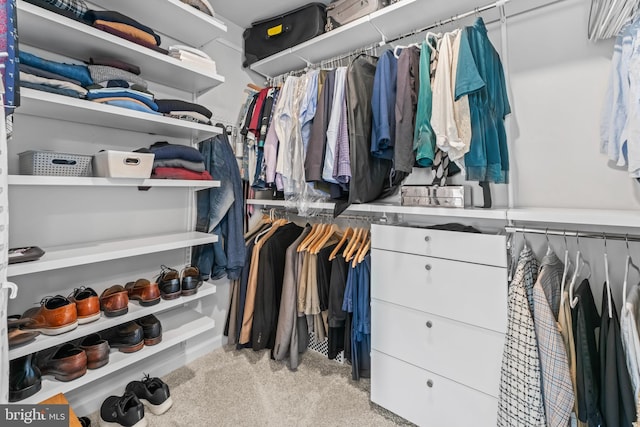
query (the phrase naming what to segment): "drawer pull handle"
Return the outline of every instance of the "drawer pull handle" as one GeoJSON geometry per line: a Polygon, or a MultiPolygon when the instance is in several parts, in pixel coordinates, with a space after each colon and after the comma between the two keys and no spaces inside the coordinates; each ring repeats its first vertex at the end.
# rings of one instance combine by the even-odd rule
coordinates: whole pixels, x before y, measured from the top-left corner
{"type": "Polygon", "coordinates": [[[427,382],[427,386],[430,388],[432,388],[434,384],[433,381],[434,380],[429,379],[427,382]]]}
{"type": "Polygon", "coordinates": [[[429,242],[430,240],[430,236],[425,236],[424,240],[426,241],[424,242],[429,242]]]}
{"type": "Polygon", "coordinates": [[[433,326],[433,325],[432,321],[428,321],[427,320],[426,325],[428,328],[432,328],[433,326]]]}
{"type": "Polygon", "coordinates": [[[426,270],[429,271],[433,268],[432,267],[430,264],[426,264],[425,267],[426,270]]]}

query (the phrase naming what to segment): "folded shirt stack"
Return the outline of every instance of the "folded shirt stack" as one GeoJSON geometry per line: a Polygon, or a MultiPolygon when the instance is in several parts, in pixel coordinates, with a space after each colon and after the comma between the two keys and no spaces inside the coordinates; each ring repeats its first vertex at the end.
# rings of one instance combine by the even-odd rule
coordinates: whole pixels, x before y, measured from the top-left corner
{"type": "Polygon", "coordinates": [[[158,107],[157,111],[167,116],[179,119],[205,124],[211,124],[210,120],[212,116],[212,112],[204,106],[197,104],[179,100],[171,99],[157,99],[156,103],[158,107]]]}
{"type": "Polygon", "coordinates": [[[150,146],[148,151],[155,154],[152,178],[176,179],[191,180],[213,180],[210,174],[205,169],[204,159],[201,153],[195,148],[183,145],[171,144],[165,141],[160,141],[150,146]]]}
{"type": "Polygon", "coordinates": [[[20,71],[21,86],[78,98],[83,98],[87,93],[85,87],[90,86],[94,83],[88,68],[84,65],[70,64],[47,60],[30,53],[21,50],[19,54],[20,63],[19,67],[20,71]]]}
{"type": "Polygon", "coordinates": [[[197,49],[179,45],[169,46],[169,56],[178,59],[183,62],[204,69],[213,73],[217,73],[216,64],[207,54],[197,49]]]}
{"type": "Polygon", "coordinates": [[[214,11],[211,5],[208,0],[181,0],[182,2],[191,6],[195,8],[208,15],[213,16],[215,15],[214,11]]]}
{"type": "Polygon", "coordinates": [[[88,69],[95,84],[97,84],[105,87],[109,86],[109,82],[115,81],[122,82],[126,82],[128,85],[124,87],[130,87],[134,85],[147,89],[148,85],[147,81],[135,74],[122,69],[107,65],[88,65],[88,69]]]}
{"type": "Polygon", "coordinates": [[[106,11],[88,10],[84,16],[85,20],[95,27],[99,29],[135,43],[165,54],[169,53],[164,49],[160,48],[161,40],[160,36],[155,33],[154,30],[142,24],[135,20],[115,11],[106,11]]]}
{"type": "Polygon", "coordinates": [[[26,0],[27,2],[51,11],[63,16],[85,23],[85,14],[89,9],[84,0],[26,0]]]}
{"type": "Polygon", "coordinates": [[[144,87],[137,91],[133,85],[133,88],[115,87],[104,88],[100,87],[90,89],[86,95],[86,98],[92,101],[121,107],[143,112],[158,114],[158,107],[154,100],[154,95],[148,92],[144,91],[144,87]]]}

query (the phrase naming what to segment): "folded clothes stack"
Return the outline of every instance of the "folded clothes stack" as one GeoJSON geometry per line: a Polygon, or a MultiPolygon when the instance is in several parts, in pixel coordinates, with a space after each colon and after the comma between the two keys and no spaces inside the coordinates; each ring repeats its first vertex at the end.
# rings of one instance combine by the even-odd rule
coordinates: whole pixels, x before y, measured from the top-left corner
{"type": "Polygon", "coordinates": [[[94,82],[87,66],[83,65],[61,63],[44,59],[30,53],[21,50],[19,54],[20,63],[19,67],[20,71],[21,86],[68,96],[79,98],[83,98],[87,93],[86,87],[93,85],[94,82]]]}
{"type": "Polygon", "coordinates": [[[216,64],[207,54],[197,49],[179,45],[169,46],[169,56],[178,59],[184,63],[205,69],[210,72],[217,73],[216,64]]]}
{"type": "Polygon", "coordinates": [[[154,95],[146,91],[144,88],[135,86],[129,88],[121,87],[110,87],[104,88],[100,87],[90,89],[86,96],[89,100],[100,103],[117,106],[147,113],[158,114],[158,107],[154,100],[154,95]]]}
{"type": "Polygon", "coordinates": [[[195,148],[183,145],[171,144],[165,141],[161,141],[155,143],[149,147],[149,152],[154,153],[154,167],[151,178],[177,179],[188,180],[212,180],[211,175],[205,169],[204,159],[201,153],[195,148]]]}
{"type": "Polygon", "coordinates": [[[136,85],[146,90],[148,86],[147,81],[135,74],[117,67],[106,65],[88,65],[88,69],[95,84],[105,87],[114,86],[116,85],[120,87],[129,87],[136,85]]]}
{"type": "Polygon", "coordinates": [[[85,18],[85,14],[89,9],[84,0],[26,0],[27,2],[72,19],[86,23],[85,18]]]}
{"type": "Polygon", "coordinates": [[[156,103],[158,107],[157,111],[167,116],[179,119],[205,124],[211,124],[210,120],[212,116],[212,112],[204,106],[197,104],[179,100],[171,99],[157,99],[156,103]]]}
{"type": "Polygon", "coordinates": [[[211,5],[208,0],[181,0],[182,2],[191,6],[195,8],[208,15],[213,16],[215,15],[214,11],[211,5]]]}
{"type": "Polygon", "coordinates": [[[106,11],[88,10],[84,16],[85,20],[93,26],[99,29],[135,43],[165,54],[169,53],[164,49],[160,48],[161,40],[160,36],[155,33],[154,30],[144,25],[133,19],[115,11],[106,11]]]}

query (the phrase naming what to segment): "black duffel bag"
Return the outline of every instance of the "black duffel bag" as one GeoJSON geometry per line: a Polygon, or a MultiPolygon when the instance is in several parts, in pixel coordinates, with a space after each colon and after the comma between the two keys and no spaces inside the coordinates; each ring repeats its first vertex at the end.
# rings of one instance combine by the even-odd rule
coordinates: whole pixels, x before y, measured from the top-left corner
{"type": "Polygon", "coordinates": [[[325,32],[326,18],[326,6],[322,3],[309,3],[309,4],[283,14],[270,18],[255,22],[243,32],[244,44],[244,58],[243,66],[246,67],[264,58],[313,38],[325,32]]]}

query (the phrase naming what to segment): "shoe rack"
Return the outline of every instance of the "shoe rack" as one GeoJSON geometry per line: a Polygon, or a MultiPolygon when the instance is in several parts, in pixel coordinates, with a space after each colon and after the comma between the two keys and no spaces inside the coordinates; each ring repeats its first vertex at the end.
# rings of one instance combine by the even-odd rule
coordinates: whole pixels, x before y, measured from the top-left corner
{"type": "MultiPolygon", "coordinates": [[[[33,149],[92,155],[103,149],[134,150],[161,141],[194,146],[199,142],[222,132],[221,128],[126,109],[24,88],[20,91],[22,104],[16,111],[13,136],[9,143],[9,203],[10,215],[9,238],[11,247],[40,246],[46,254],[37,261],[11,265],[8,269],[9,280],[19,285],[18,298],[9,301],[8,314],[19,314],[36,305],[44,296],[67,295],[80,286],[91,287],[99,294],[108,287],[144,278],[155,280],[162,264],[180,269],[190,262],[190,247],[217,241],[216,235],[195,232],[195,191],[221,185],[216,181],[207,182],[175,180],[51,177],[18,175],[18,153],[33,149]]],[[[217,286],[205,282],[195,295],[164,301],[147,308],[130,300],[128,314],[116,317],[104,317],[57,336],[40,335],[33,342],[10,349],[9,360],[51,348],[153,313],[162,322],[163,338],[159,344],[128,354],[111,349],[109,364],[68,382],[55,381],[52,377],[43,377],[41,390],[33,396],[17,403],[36,403],[63,392],[78,410],[77,401],[90,395],[96,402],[123,386],[123,377],[136,378],[152,369],[154,361],[169,359],[174,370],[186,362],[190,344],[196,346],[212,338],[215,323],[211,317],[217,286]]],[[[224,83],[225,77],[191,65],[25,2],[17,0],[21,49],[56,61],[81,63],[93,56],[110,56],[138,65],[151,90],[159,98],[173,98],[196,102],[198,97],[224,83]]],[[[226,32],[226,24],[176,0],[158,0],[151,9],[145,2],[96,0],[96,7],[119,11],[150,26],[162,35],[163,45],[184,44],[199,48],[226,32]]],[[[84,412],[98,408],[80,404],[84,412]]]]}

